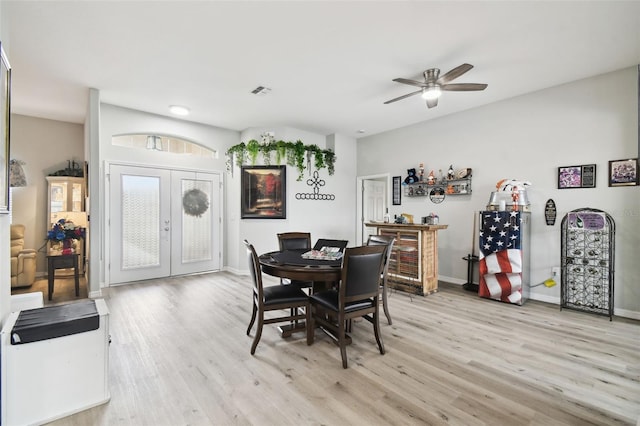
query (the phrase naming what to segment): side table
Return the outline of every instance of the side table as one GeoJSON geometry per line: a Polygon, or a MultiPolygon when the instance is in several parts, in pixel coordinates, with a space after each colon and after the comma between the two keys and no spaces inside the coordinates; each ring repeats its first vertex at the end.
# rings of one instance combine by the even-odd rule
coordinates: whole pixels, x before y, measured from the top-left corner
{"type": "Polygon", "coordinates": [[[73,253],[74,254],[62,255],[47,255],[48,265],[48,300],[51,301],[54,290],[55,269],[60,269],[73,268],[74,272],[75,288],[75,294],[77,298],[79,295],[79,264],[78,262],[79,254],[73,253]]]}

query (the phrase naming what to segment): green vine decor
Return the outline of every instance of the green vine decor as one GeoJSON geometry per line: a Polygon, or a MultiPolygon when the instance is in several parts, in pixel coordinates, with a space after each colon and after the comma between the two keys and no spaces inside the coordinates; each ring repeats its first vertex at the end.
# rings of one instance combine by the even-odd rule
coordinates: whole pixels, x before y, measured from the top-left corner
{"type": "Polygon", "coordinates": [[[304,176],[304,171],[311,166],[311,156],[313,156],[313,164],[316,169],[321,169],[326,167],[329,175],[333,175],[335,171],[335,153],[330,150],[323,150],[314,144],[310,145],[305,145],[299,140],[295,142],[273,141],[261,143],[253,139],[246,143],[242,142],[229,148],[225,154],[227,171],[233,174],[234,164],[240,167],[244,164],[248,164],[255,165],[260,154],[264,165],[271,165],[272,158],[270,153],[275,152],[275,161],[277,165],[281,165],[283,161],[288,165],[295,167],[298,171],[298,176],[297,180],[301,181],[304,176]]]}

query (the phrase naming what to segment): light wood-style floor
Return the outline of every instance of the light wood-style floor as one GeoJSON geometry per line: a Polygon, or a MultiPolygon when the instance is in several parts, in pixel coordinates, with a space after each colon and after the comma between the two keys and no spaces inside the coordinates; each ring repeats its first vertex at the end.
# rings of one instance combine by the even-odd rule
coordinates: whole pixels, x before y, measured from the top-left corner
{"type": "MultiPolygon", "coordinates": [[[[382,333],[387,352],[383,357],[377,350],[370,323],[362,321],[353,324],[353,343],[348,349],[350,368],[343,370],[338,348],[320,331],[313,346],[307,346],[303,334],[287,339],[280,338],[273,324],[266,326],[255,356],[249,354],[252,338],[244,334],[250,317],[251,289],[249,278],[226,272],[136,283],[109,289],[105,298],[110,309],[110,402],[54,422],[58,425],[491,425],[635,425],[640,418],[640,322],[599,316],[568,310],[560,311],[558,306],[531,301],[520,307],[481,299],[457,286],[441,285],[441,291],[424,298],[395,292],[389,298],[393,327],[382,321],[382,333]]],[[[268,284],[278,284],[275,280],[265,277],[268,284]]]]}

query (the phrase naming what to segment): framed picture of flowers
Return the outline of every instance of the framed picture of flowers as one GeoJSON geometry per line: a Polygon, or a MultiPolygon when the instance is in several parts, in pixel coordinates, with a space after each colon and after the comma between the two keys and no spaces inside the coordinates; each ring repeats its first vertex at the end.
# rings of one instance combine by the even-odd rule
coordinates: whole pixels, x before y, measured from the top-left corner
{"type": "Polygon", "coordinates": [[[587,164],[589,165],[568,166],[558,167],[558,189],[583,188],[595,188],[596,184],[596,164],[587,164]]]}
{"type": "Polygon", "coordinates": [[[9,181],[8,183],[9,169],[10,117],[11,68],[4,50],[0,42],[0,213],[8,213],[9,209],[9,181]]]}
{"type": "Polygon", "coordinates": [[[241,219],[286,219],[286,166],[242,166],[241,171],[241,219]]]}

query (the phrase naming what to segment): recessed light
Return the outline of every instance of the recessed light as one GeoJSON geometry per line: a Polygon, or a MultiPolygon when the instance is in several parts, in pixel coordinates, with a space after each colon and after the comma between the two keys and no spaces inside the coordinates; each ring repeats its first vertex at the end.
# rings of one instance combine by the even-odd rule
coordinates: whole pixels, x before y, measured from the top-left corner
{"type": "Polygon", "coordinates": [[[366,132],[364,129],[360,129],[356,131],[358,132],[356,133],[358,133],[362,134],[366,132]]]}
{"type": "Polygon", "coordinates": [[[190,113],[190,109],[186,107],[177,105],[171,105],[169,108],[170,112],[176,115],[182,116],[186,116],[190,113]]]}

